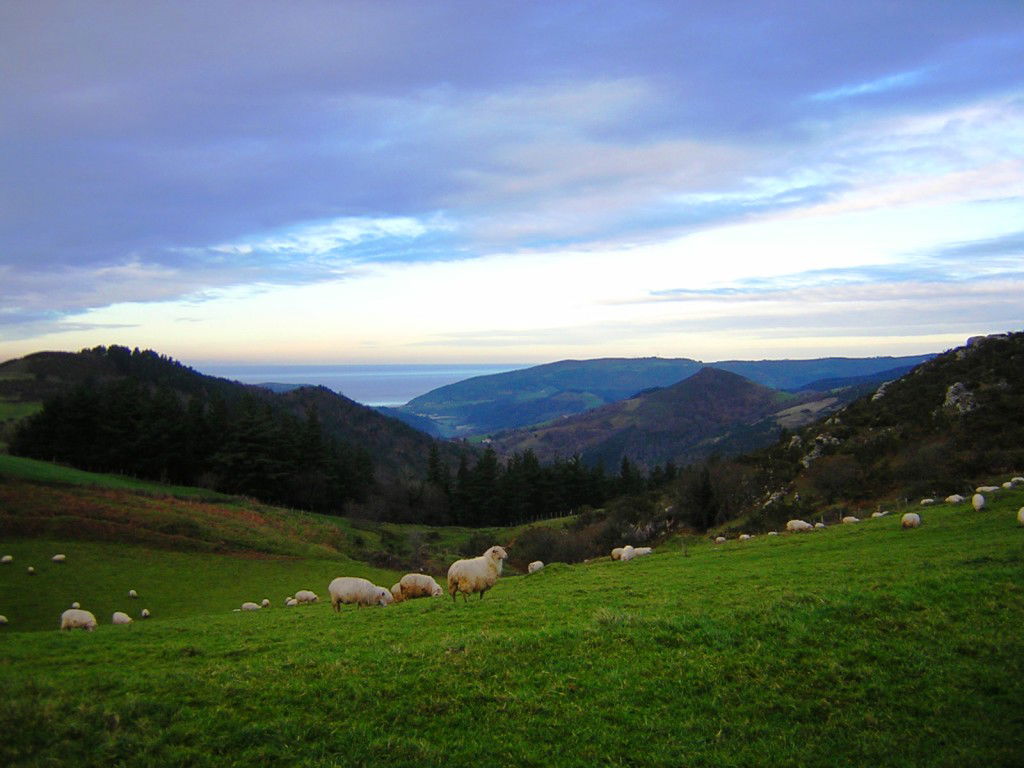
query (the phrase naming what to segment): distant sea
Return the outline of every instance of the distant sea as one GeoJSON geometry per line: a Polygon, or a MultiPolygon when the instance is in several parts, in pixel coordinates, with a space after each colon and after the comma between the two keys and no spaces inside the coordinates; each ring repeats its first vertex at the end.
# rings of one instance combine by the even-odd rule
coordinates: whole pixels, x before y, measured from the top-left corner
{"type": "Polygon", "coordinates": [[[202,373],[250,384],[279,383],[324,386],[353,400],[369,406],[399,406],[436,388],[474,377],[499,373],[524,368],[529,365],[505,364],[320,365],[206,364],[192,366],[202,373]]]}

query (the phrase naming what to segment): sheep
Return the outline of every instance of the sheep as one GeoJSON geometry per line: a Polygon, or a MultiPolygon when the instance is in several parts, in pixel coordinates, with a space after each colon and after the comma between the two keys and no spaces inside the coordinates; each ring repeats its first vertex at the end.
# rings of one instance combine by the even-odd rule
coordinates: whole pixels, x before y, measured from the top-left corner
{"type": "Polygon", "coordinates": [[[716,544],[719,544],[726,543],[727,539],[723,536],[719,536],[714,539],[716,544]]]}
{"type": "Polygon", "coordinates": [[[612,550],[610,554],[612,560],[620,560],[623,551],[623,547],[617,547],[612,550]]]}
{"type": "Polygon", "coordinates": [[[146,608],[143,608],[140,613],[140,618],[144,619],[148,619],[151,615],[150,611],[146,608]]]}
{"type": "Polygon", "coordinates": [[[921,518],[917,513],[907,512],[901,518],[901,526],[903,529],[918,528],[921,524],[921,518]]]}
{"type": "Polygon", "coordinates": [[[392,595],[395,603],[402,602],[404,599],[402,595],[401,587],[400,583],[396,582],[390,589],[392,595]]]}
{"type": "Polygon", "coordinates": [[[631,545],[627,545],[622,548],[622,553],[620,557],[620,561],[628,561],[634,558],[635,554],[635,548],[631,545]]]}
{"type": "Polygon", "coordinates": [[[634,549],[634,557],[649,555],[653,551],[653,547],[638,547],[634,549]]]}
{"type": "Polygon", "coordinates": [[[871,517],[874,518],[880,518],[888,515],[890,513],[887,511],[877,511],[872,513],[871,517]]]}
{"type": "Polygon", "coordinates": [[[1022,507],[1018,510],[1017,517],[1018,524],[1024,526],[1024,507],[1022,507]]]}
{"type": "Polygon", "coordinates": [[[79,601],[75,601],[71,603],[70,608],[74,609],[78,609],[81,607],[79,601]]]}
{"type": "Polygon", "coordinates": [[[299,605],[299,603],[294,597],[290,597],[285,600],[285,607],[293,607],[299,605]]]}
{"type": "Polygon", "coordinates": [[[135,589],[130,589],[128,592],[128,597],[134,599],[138,598],[138,594],[135,589]]]}
{"type": "Polygon", "coordinates": [[[976,493],[972,498],[972,505],[975,511],[980,511],[984,508],[985,504],[985,497],[980,493],[976,493]]]}
{"type": "Polygon", "coordinates": [[[26,571],[28,575],[34,575],[36,572],[34,567],[32,566],[28,566],[26,571]]]}
{"type": "Polygon", "coordinates": [[[1014,476],[1010,481],[1013,486],[1016,486],[1024,484],[1024,477],[1018,476],[1014,476]]]}
{"type": "Polygon", "coordinates": [[[331,581],[328,588],[331,598],[332,606],[336,612],[340,611],[340,604],[355,603],[358,607],[374,605],[386,606],[394,600],[392,593],[387,589],[375,585],[365,579],[357,577],[338,577],[331,581]]]}
{"type": "Polygon", "coordinates": [[[544,568],[544,562],[537,560],[529,563],[528,568],[528,573],[531,574],[536,572],[544,568]]]}
{"type": "Polygon", "coordinates": [[[66,562],[66,554],[56,554],[52,556],[51,561],[54,563],[62,563],[66,562]]]}
{"type": "MultiPolygon", "coordinates": [[[[502,572],[503,561],[507,558],[507,552],[501,546],[493,546],[480,556],[475,558],[457,560],[449,568],[447,575],[448,592],[452,595],[454,603],[457,593],[463,593],[465,603],[468,599],[468,595],[478,591],[481,599],[486,591],[493,587],[502,572]]],[[[625,560],[632,556],[632,547],[625,547],[620,558],[625,560]]]]}
{"type": "Polygon", "coordinates": [[[928,497],[930,498],[924,498],[920,500],[919,504],[922,506],[934,505],[936,499],[928,497]]]}
{"type": "Polygon", "coordinates": [[[125,625],[130,624],[134,621],[125,612],[118,611],[113,613],[111,623],[115,625],[125,625]]]}
{"type": "Polygon", "coordinates": [[[262,608],[268,608],[271,606],[271,602],[268,598],[264,598],[261,602],[261,604],[260,604],[262,608]]]}
{"type": "Polygon", "coordinates": [[[799,532],[812,530],[813,526],[805,521],[797,519],[787,521],[786,530],[792,532],[799,532]]]}
{"type": "Polygon", "coordinates": [[[850,515],[848,516],[844,516],[841,521],[844,524],[852,524],[860,522],[860,519],[855,516],[850,515]]]}
{"type": "Polygon", "coordinates": [[[0,626],[5,626],[8,622],[8,620],[6,616],[2,615],[0,615],[0,626]]]}
{"type": "Polygon", "coordinates": [[[1000,486],[985,485],[987,486],[980,486],[975,489],[975,493],[985,493],[994,492],[1000,490],[1000,486]]]}
{"type": "Polygon", "coordinates": [[[0,557],[0,564],[8,564],[14,561],[13,555],[7,554],[0,557]]]}
{"type": "Polygon", "coordinates": [[[953,504],[957,504],[961,503],[966,500],[962,495],[958,494],[953,494],[947,497],[943,500],[947,503],[953,504]]]}
{"type": "Polygon", "coordinates": [[[738,538],[741,541],[745,541],[750,539],[752,537],[748,534],[743,533],[745,534],[740,534],[738,538]]]}
{"type": "Polygon", "coordinates": [[[814,524],[814,529],[822,529],[826,528],[826,524],[820,521],[819,521],[814,524]]]}
{"type": "Polygon", "coordinates": [[[410,573],[403,576],[398,584],[402,600],[414,599],[421,597],[437,597],[443,595],[443,590],[433,577],[420,573],[410,573]]]}
{"type": "Polygon", "coordinates": [[[1002,482],[1001,487],[1004,489],[1010,489],[1014,487],[1014,484],[1008,481],[1003,483],[1002,482]]]}
{"type": "Polygon", "coordinates": [[[295,593],[294,598],[298,603],[314,603],[318,602],[318,596],[310,590],[300,590],[295,593]]]}
{"type": "Polygon", "coordinates": [[[766,532],[768,536],[777,536],[778,534],[778,532],[773,530],[773,531],[766,532]]]}
{"type": "Polygon", "coordinates": [[[97,625],[96,618],[91,612],[79,609],[68,609],[62,613],[60,627],[61,631],[79,628],[90,632],[96,629],[97,625]]]}
{"type": "Polygon", "coordinates": [[[261,609],[261,605],[250,601],[245,601],[241,606],[241,611],[255,611],[261,609]]]}

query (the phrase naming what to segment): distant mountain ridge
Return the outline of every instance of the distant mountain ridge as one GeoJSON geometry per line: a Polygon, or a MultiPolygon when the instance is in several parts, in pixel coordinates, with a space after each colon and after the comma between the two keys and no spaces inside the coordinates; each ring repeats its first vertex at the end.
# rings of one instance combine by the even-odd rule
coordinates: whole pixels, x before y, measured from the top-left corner
{"type": "MultiPolygon", "coordinates": [[[[686,358],[609,358],[589,360],[567,360],[499,374],[476,377],[433,390],[412,400],[393,413],[400,418],[430,419],[439,435],[453,437],[493,434],[502,431],[536,425],[628,399],[641,392],[673,385],[691,376],[706,365],[700,361],[686,358]]],[[[788,390],[798,389],[815,380],[861,377],[901,368],[908,369],[935,356],[930,354],[901,357],[841,358],[836,357],[804,360],[726,361],[708,365],[736,374],[767,387],[788,390]]]]}

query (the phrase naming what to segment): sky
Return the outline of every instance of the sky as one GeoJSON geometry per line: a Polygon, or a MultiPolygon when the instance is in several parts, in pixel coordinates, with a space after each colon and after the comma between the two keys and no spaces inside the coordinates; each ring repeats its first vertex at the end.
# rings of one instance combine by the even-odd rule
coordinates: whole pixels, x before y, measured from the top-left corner
{"type": "Polygon", "coordinates": [[[661,356],[709,360],[918,354],[949,349],[972,335],[1024,329],[1024,3],[1019,0],[829,0],[614,2],[444,0],[397,2],[60,2],[13,0],[0,6],[0,361],[42,350],[76,350],[104,343],[154,349],[194,366],[213,361],[299,363],[544,362],[569,358],[661,356]]]}

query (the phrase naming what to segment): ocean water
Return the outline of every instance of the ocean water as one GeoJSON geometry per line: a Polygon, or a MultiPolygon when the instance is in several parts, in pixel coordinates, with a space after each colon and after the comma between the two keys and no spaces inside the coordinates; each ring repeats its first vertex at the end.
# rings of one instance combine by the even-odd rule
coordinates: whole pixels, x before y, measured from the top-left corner
{"type": "Polygon", "coordinates": [[[369,406],[399,406],[436,388],[477,376],[493,374],[528,367],[527,365],[506,364],[307,365],[205,364],[193,366],[202,373],[250,384],[279,383],[324,386],[353,400],[369,406]]]}

